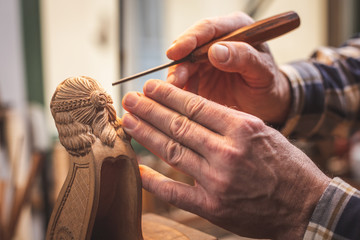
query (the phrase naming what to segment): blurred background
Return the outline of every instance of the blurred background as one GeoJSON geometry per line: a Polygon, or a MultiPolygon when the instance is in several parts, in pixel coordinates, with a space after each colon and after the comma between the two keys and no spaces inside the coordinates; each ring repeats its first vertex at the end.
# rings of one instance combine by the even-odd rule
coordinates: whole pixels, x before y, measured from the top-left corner
{"type": "MultiPolygon", "coordinates": [[[[276,61],[280,64],[295,60],[308,58],[317,47],[326,45],[337,46],[360,30],[360,4],[355,0],[305,0],[299,1],[277,0],[113,0],[64,0],[60,1],[38,0],[0,0],[0,194],[0,229],[7,229],[12,233],[13,239],[43,239],[54,202],[67,173],[68,155],[57,141],[57,132],[49,110],[50,99],[58,84],[65,79],[72,76],[85,75],[97,79],[112,97],[119,116],[125,113],[121,107],[121,98],[127,91],[142,91],[142,86],[147,79],[156,78],[166,80],[166,70],[161,71],[112,88],[111,83],[121,78],[167,62],[165,51],[180,34],[193,24],[203,18],[228,14],[237,11],[245,11],[255,19],[259,20],[283,12],[293,10],[297,12],[302,20],[300,28],[280,38],[272,40],[269,44],[276,61]]],[[[339,175],[355,185],[359,183],[348,159],[349,149],[346,136],[340,132],[337,137],[321,142],[297,142],[298,146],[304,149],[321,168],[332,176],[339,175]]],[[[185,213],[155,199],[144,191],[144,212],[154,212],[215,235],[221,239],[241,239],[213,226],[191,214],[185,213]]],[[[135,142],[132,142],[140,161],[171,177],[187,182],[191,180],[170,168],[135,142]]]]}

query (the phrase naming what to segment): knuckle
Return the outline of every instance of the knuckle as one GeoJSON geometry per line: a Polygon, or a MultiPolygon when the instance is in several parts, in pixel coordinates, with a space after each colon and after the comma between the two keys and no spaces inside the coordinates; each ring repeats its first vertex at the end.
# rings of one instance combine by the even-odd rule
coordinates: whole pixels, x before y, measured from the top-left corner
{"type": "Polygon", "coordinates": [[[201,112],[205,105],[205,99],[199,96],[195,95],[196,96],[192,96],[186,101],[185,106],[185,114],[191,119],[197,117],[197,115],[201,112]]]}
{"type": "Polygon", "coordinates": [[[222,158],[224,163],[228,165],[235,165],[237,164],[236,161],[242,154],[240,149],[232,146],[230,145],[224,145],[219,151],[219,153],[221,157],[222,158]]]}
{"type": "Polygon", "coordinates": [[[199,21],[198,22],[196,25],[197,26],[202,27],[206,27],[208,28],[209,26],[211,31],[213,28],[213,19],[211,18],[205,18],[199,21]]]}
{"type": "Polygon", "coordinates": [[[234,42],[236,43],[229,44],[231,53],[231,59],[232,63],[238,65],[238,67],[246,67],[249,63],[253,63],[257,61],[258,61],[258,54],[256,50],[249,45],[245,43],[239,42],[234,42]]]}
{"type": "Polygon", "coordinates": [[[245,57],[244,62],[249,62],[254,63],[258,61],[258,53],[255,49],[251,47],[246,45],[246,47],[244,53],[245,57]]]}
{"type": "Polygon", "coordinates": [[[177,142],[173,140],[171,140],[166,144],[165,151],[165,157],[168,163],[171,165],[175,167],[179,165],[182,157],[182,146],[177,142]]]}
{"type": "Polygon", "coordinates": [[[224,148],[225,148],[229,147],[227,145],[226,137],[220,137],[220,139],[213,139],[206,136],[208,135],[202,135],[200,141],[203,149],[207,149],[205,150],[210,154],[215,156],[220,157],[223,155],[224,148]]]}
{"type": "Polygon", "coordinates": [[[156,96],[156,99],[164,102],[168,101],[172,96],[177,89],[171,84],[167,83],[163,83],[159,80],[160,81],[159,86],[154,90],[158,91],[155,93],[153,91],[153,95],[156,96]]]}
{"type": "Polygon", "coordinates": [[[216,153],[220,146],[222,142],[218,141],[215,141],[210,138],[209,138],[205,135],[203,136],[199,136],[201,143],[203,147],[204,150],[205,148],[207,152],[211,154],[216,153]]]}
{"type": "Polygon", "coordinates": [[[260,132],[264,129],[265,125],[265,123],[260,119],[256,117],[250,117],[252,118],[248,118],[244,119],[244,120],[241,125],[246,132],[246,133],[250,134],[254,134],[260,132]]]}
{"type": "Polygon", "coordinates": [[[233,183],[227,174],[222,174],[218,172],[213,172],[212,174],[208,176],[209,181],[212,183],[211,186],[209,186],[211,192],[212,192],[217,196],[218,196],[231,191],[233,184],[233,183]]]}
{"type": "Polygon", "coordinates": [[[174,91],[174,89],[170,87],[166,87],[161,89],[163,90],[160,92],[161,96],[161,98],[165,101],[170,98],[174,91]]]}
{"type": "Polygon", "coordinates": [[[200,19],[200,24],[198,25],[207,25],[212,24],[212,19],[210,18],[205,18],[201,20],[200,19]]]}
{"type": "Polygon", "coordinates": [[[189,119],[185,116],[181,115],[177,115],[171,120],[170,125],[170,131],[173,136],[177,139],[181,139],[182,138],[186,135],[190,128],[189,119]]]}
{"type": "Polygon", "coordinates": [[[201,36],[205,34],[210,37],[212,38],[215,37],[216,33],[216,28],[214,24],[215,19],[213,18],[206,18],[199,21],[198,22],[193,29],[193,31],[195,35],[197,43],[197,45],[201,45],[204,44],[204,43],[201,36]]]}
{"type": "Polygon", "coordinates": [[[254,116],[251,116],[249,115],[245,117],[240,117],[240,120],[237,121],[237,124],[231,127],[234,134],[239,135],[241,133],[240,135],[243,136],[250,136],[259,132],[263,131],[266,126],[264,122],[261,119],[254,116]]]}

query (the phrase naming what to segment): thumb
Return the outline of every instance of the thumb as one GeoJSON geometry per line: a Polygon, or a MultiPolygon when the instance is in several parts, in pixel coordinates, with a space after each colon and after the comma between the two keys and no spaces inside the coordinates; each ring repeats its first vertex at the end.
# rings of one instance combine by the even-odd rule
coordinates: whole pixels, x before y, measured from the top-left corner
{"type": "Polygon", "coordinates": [[[208,55],[210,61],[212,65],[222,71],[235,73],[239,73],[247,84],[251,87],[266,87],[273,82],[276,70],[276,67],[273,61],[272,56],[268,53],[260,52],[248,44],[243,42],[222,42],[220,43],[213,44],[209,50],[208,55]]]}

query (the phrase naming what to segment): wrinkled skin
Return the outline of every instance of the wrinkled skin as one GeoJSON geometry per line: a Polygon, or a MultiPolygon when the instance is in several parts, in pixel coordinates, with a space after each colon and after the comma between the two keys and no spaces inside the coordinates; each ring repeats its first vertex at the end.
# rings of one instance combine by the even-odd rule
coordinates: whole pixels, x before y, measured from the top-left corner
{"type": "MultiPolygon", "coordinates": [[[[236,56],[226,68],[229,72],[219,70],[210,55],[210,63],[204,63],[198,66],[185,64],[170,69],[168,83],[157,80],[151,80],[146,83],[142,93],[128,93],[123,99],[123,106],[130,113],[123,115],[123,129],[136,140],[173,167],[192,177],[196,181],[193,186],[174,181],[145,166],[140,166],[143,187],[163,200],[203,217],[220,226],[242,236],[258,238],[285,239],[301,239],[318,200],[329,183],[330,179],[318,169],[312,161],[277,131],[265,124],[263,120],[281,125],[286,117],[290,100],[289,87],[286,80],[278,70],[269,53],[259,51],[243,43],[224,43],[245,57],[236,56]]],[[[185,32],[168,51],[168,56],[173,59],[178,59],[197,46],[212,38],[251,22],[251,19],[242,14],[236,14],[228,17],[209,20],[202,22],[185,32]],[[212,21],[217,26],[216,31],[211,32],[212,21]]]]}
{"type": "Polygon", "coordinates": [[[330,181],[313,163],[308,157],[290,143],[277,131],[265,125],[259,118],[215,103],[166,83],[156,80],[149,80],[144,87],[144,94],[130,93],[123,98],[123,105],[130,113],[123,116],[123,127],[128,134],[172,166],[194,178],[195,185],[191,186],[171,180],[145,166],[140,166],[143,187],[165,201],[172,203],[178,207],[195,213],[226,229],[243,236],[262,238],[287,239],[300,239],[304,232],[314,207],[330,181]]]}

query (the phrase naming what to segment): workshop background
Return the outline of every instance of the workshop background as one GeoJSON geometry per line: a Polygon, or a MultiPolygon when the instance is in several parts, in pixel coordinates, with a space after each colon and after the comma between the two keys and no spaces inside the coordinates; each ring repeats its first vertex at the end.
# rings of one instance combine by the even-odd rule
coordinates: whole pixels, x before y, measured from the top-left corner
{"type": "MultiPolygon", "coordinates": [[[[302,20],[300,28],[269,43],[276,61],[280,64],[295,60],[308,58],[317,47],[325,45],[337,46],[360,30],[360,3],[355,0],[299,0],[295,1],[281,0],[128,0],[63,0],[59,1],[39,0],[0,0],[0,214],[0,230],[6,229],[12,232],[13,239],[43,240],[47,223],[55,200],[67,173],[68,156],[64,149],[58,142],[56,128],[50,113],[49,104],[52,94],[59,83],[70,76],[85,75],[97,79],[112,97],[119,116],[123,115],[124,111],[121,107],[121,98],[127,91],[142,91],[142,86],[147,79],[153,78],[166,79],[166,70],[114,87],[110,84],[121,78],[167,62],[165,52],[175,38],[193,24],[203,18],[228,14],[235,11],[244,11],[258,20],[283,12],[293,10],[297,12],[302,20]]],[[[326,141],[301,141],[296,142],[323,170],[333,176],[337,175],[359,187],[360,177],[360,170],[354,168],[349,160],[349,146],[346,133],[340,130],[335,137],[326,141]]],[[[220,239],[245,239],[233,235],[193,215],[174,208],[153,198],[149,193],[144,192],[143,203],[143,212],[154,212],[216,236],[220,239]]],[[[193,181],[173,170],[134,141],[133,143],[140,161],[173,178],[188,182],[193,181]]]]}

